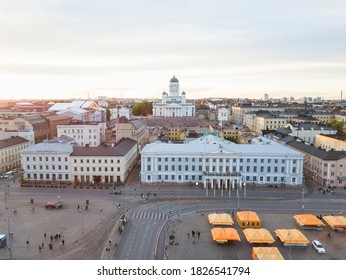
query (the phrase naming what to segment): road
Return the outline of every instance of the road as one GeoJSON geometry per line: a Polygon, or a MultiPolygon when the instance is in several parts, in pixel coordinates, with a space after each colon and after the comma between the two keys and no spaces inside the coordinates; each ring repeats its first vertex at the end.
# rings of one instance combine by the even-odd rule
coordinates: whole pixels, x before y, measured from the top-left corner
{"type": "MultiPolygon", "coordinates": [[[[130,176],[126,187],[119,187],[122,191],[122,195],[110,195],[111,189],[96,189],[62,188],[58,189],[38,188],[20,188],[17,183],[9,182],[10,187],[2,184],[0,190],[0,194],[3,198],[0,209],[0,232],[8,233],[7,223],[9,218],[11,229],[17,234],[12,241],[14,258],[43,259],[99,259],[103,258],[120,259],[154,259],[157,252],[162,255],[163,243],[160,233],[164,233],[167,225],[177,222],[178,218],[201,212],[218,211],[252,210],[262,213],[301,213],[303,200],[302,193],[302,188],[294,187],[280,188],[272,188],[261,186],[248,186],[245,195],[245,190],[240,191],[238,198],[235,191],[208,191],[208,196],[203,188],[195,186],[145,186],[138,184],[138,170],[130,176]],[[58,250],[38,252],[37,245],[43,241],[43,232],[52,233],[63,232],[66,240],[66,246],[58,250]],[[119,235],[116,230],[121,213],[127,213],[129,220],[116,248],[110,254],[104,254],[108,239],[116,239],[119,235]],[[63,199],[65,208],[57,210],[47,210],[43,208],[46,201],[57,200],[58,195],[63,199]],[[90,201],[89,210],[80,213],[77,209],[77,204],[85,208],[86,200],[90,201]],[[34,198],[35,213],[29,212],[32,206],[29,201],[34,198]],[[27,249],[25,243],[28,238],[33,246],[27,249]],[[15,207],[18,211],[17,216],[11,213],[15,207]],[[150,193],[148,200],[142,197],[150,193]]],[[[323,195],[317,191],[307,188],[304,197],[304,213],[323,214],[337,214],[341,212],[345,213],[346,197],[346,191],[342,189],[337,191],[335,195],[323,195]]],[[[0,249],[0,258],[9,258],[8,252],[0,249]]]]}

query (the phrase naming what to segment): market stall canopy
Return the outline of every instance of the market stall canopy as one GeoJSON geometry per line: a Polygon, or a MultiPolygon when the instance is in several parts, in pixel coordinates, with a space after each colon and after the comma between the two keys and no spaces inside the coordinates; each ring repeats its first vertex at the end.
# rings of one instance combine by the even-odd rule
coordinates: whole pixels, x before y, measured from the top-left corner
{"type": "Polygon", "coordinates": [[[252,259],[255,260],[284,260],[284,259],[277,247],[253,247],[252,252],[252,259]]]}
{"type": "Polygon", "coordinates": [[[259,229],[248,228],[243,230],[244,234],[246,238],[249,243],[266,243],[270,244],[275,242],[275,240],[268,230],[263,228],[259,229]]]}
{"type": "Polygon", "coordinates": [[[299,215],[295,215],[294,217],[299,226],[305,229],[312,228],[316,228],[316,229],[320,228],[325,225],[322,221],[315,216],[311,214],[301,214],[299,215]]]}
{"type": "Polygon", "coordinates": [[[276,229],[275,232],[278,237],[284,244],[285,245],[296,245],[305,246],[310,243],[309,242],[309,241],[299,230],[295,229],[276,229]]]}
{"type": "Polygon", "coordinates": [[[240,212],[237,212],[237,216],[236,216],[238,224],[241,228],[251,227],[252,228],[260,228],[261,226],[261,221],[260,219],[256,213],[251,211],[244,211],[240,212]]]}
{"type": "Polygon", "coordinates": [[[224,213],[219,213],[221,214],[215,213],[208,215],[209,222],[213,225],[226,225],[230,226],[234,224],[233,220],[231,216],[231,215],[224,213]]]}
{"type": "Polygon", "coordinates": [[[236,240],[240,241],[240,238],[237,232],[234,228],[214,228],[212,229],[211,230],[212,236],[214,241],[219,242],[226,242],[236,240]]]}
{"type": "Polygon", "coordinates": [[[345,217],[340,215],[341,216],[323,216],[323,220],[331,226],[332,228],[337,229],[345,230],[346,228],[346,219],[345,217]]]}

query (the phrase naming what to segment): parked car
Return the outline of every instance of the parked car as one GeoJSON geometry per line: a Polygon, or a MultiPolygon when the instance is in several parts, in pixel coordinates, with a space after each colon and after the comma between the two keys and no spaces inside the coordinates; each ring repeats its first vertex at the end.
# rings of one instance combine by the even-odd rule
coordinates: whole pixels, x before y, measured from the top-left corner
{"type": "Polygon", "coordinates": [[[316,249],[319,254],[325,254],[326,252],[326,251],[323,245],[317,240],[313,240],[312,243],[313,247],[316,249]]]}
{"type": "Polygon", "coordinates": [[[118,195],[122,194],[122,191],[120,190],[115,190],[110,193],[111,194],[114,195],[112,194],[118,195]]]}
{"type": "Polygon", "coordinates": [[[54,209],[62,208],[63,204],[62,202],[48,202],[45,204],[45,208],[50,209],[56,208],[54,209]]]}

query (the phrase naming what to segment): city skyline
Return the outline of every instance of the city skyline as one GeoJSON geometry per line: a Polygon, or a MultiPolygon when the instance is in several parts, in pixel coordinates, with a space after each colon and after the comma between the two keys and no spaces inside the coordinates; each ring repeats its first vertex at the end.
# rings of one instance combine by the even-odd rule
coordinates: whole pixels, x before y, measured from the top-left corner
{"type": "Polygon", "coordinates": [[[164,1],[105,1],[101,3],[92,1],[36,1],[32,3],[5,0],[0,3],[1,18],[0,23],[0,99],[28,99],[93,98],[100,95],[129,98],[160,98],[162,91],[168,91],[169,79],[175,74],[180,82],[180,90],[187,92],[187,99],[208,98],[262,98],[266,92],[271,98],[312,96],[327,99],[340,99],[340,92],[345,90],[346,62],[346,38],[342,35],[346,25],[346,3],[342,1],[327,2],[323,1],[269,1],[164,1]]]}

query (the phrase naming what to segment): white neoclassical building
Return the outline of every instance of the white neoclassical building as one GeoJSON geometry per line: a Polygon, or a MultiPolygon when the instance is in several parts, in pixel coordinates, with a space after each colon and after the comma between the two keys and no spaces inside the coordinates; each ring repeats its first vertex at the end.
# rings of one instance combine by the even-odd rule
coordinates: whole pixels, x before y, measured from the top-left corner
{"type": "Polygon", "coordinates": [[[153,116],[162,117],[191,117],[195,116],[195,103],[187,103],[186,98],[186,93],[183,91],[180,95],[179,88],[179,80],[174,76],[170,79],[169,90],[169,95],[165,92],[162,93],[162,98],[161,102],[155,103],[153,105],[153,116]]]}
{"type": "Polygon", "coordinates": [[[202,183],[205,188],[220,188],[221,186],[226,189],[236,184],[245,183],[268,184],[278,184],[297,185],[302,183],[303,179],[303,154],[283,145],[262,137],[256,138],[253,144],[236,144],[212,135],[206,135],[202,137],[190,142],[182,144],[164,143],[152,143],[145,146],[141,153],[141,181],[144,183],[157,183],[161,182],[170,183],[202,183]]]}

